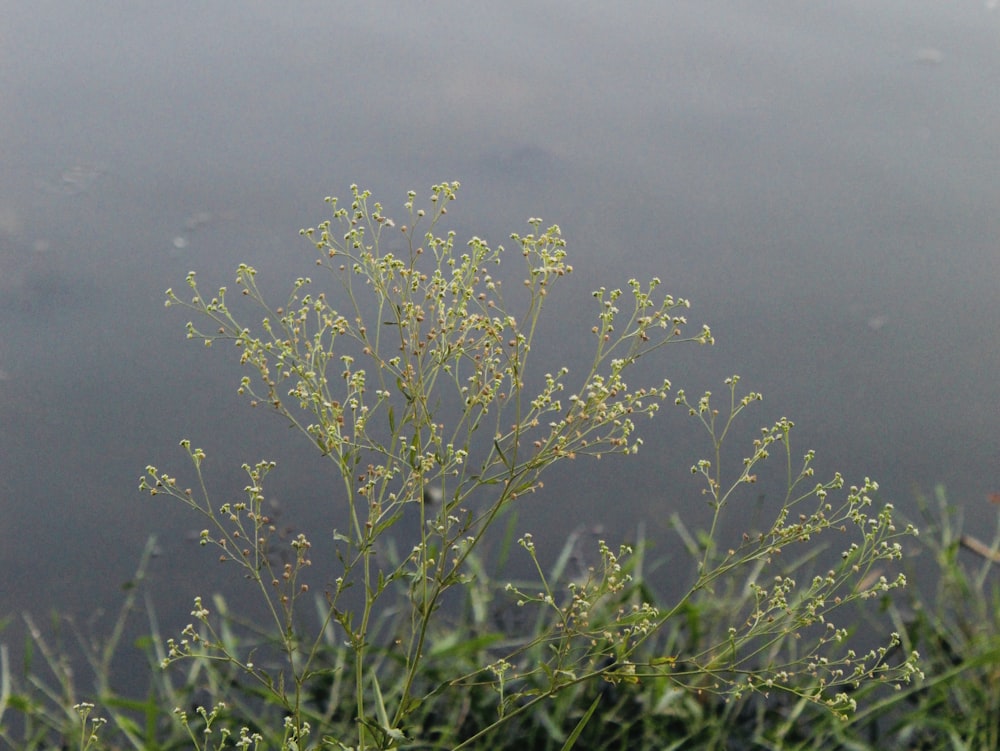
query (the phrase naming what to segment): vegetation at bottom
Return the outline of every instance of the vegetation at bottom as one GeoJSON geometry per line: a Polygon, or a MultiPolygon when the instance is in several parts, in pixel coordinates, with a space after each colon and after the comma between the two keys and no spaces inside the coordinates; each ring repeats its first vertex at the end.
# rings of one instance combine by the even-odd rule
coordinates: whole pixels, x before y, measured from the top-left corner
{"type": "Polygon", "coordinates": [[[167,304],[193,313],[187,334],[206,345],[228,343],[247,372],[237,386],[253,408],[270,410],[291,425],[329,465],[329,529],[280,534],[266,504],[272,460],[247,462],[244,496],[217,501],[203,470],[205,452],[183,439],[188,468],[179,476],[148,466],[139,483],[151,504],[171,499],[202,519],[206,565],[228,565],[242,596],[254,591],[258,607],[243,612],[221,593],[194,592],[189,624],[178,634],[161,634],[153,604],[139,599],[153,544],[147,550],[115,622],[104,635],[78,634],[90,675],[84,682],[66,650],[27,617],[29,635],[20,669],[0,651],[0,746],[12,748],[144,749],[637,748],[996,748],[997,591],[990,574],[1000,544],[962,534],[961,520],[939,491],[936,505],[926,501],[923,536],[882,500],[872,479],[850,485],[836,472],[817,480],[814,452],[792,449],[793,423],[785,418],[762,428],[737,455],[723,449],[761,396],[728,377],[721,392],[690,397],[664,379],[637,387],[630,382],[640,360],[662,359],[669,346],[713,343],[708,326],[686,335],[688,301],[660,293],[658,278],[595,291],[589,364],[578,371],[547,361],[532,348],[552,289],[573,270],[560,229],[531,218],[528,235],[512,234],[513,252],[442,229],[459,184],[434,185],[423,208],[410,192],[398,222],[356,186],[346,207],[331,197],[332,219],[302,232],[314,248],[317,279],[299,277],[282,305],[268,303],[250,266],[237,268],[235,300],[225,288],[204,296],[191,272],[185,297],[168,289],[167,304]],[[705,454],[689,467],[704,489],[670,518],[683,558],[669,560],[678,594],[657,591],[658,552],[638,519],[631,540],[613,542],[573,529],[560,550],[541,550],[517,513],[544,496],[543,476],[554,464],[645,452],[637,423],[656,415],[662,404],[684,411],[704,438],[705,454]],[[149,689],[139,697],[118,692],[112,667],[130,620],[145,614],[150,635],[136,646],[149,667],[149,689]],[[759,483],[783,488],[776,515],[730,539],[759,483]],[[935,557],[938,588],[907,587],[907,555],[919,547],[935,557]],[[708,510],[704,529],[684,520],[693,510],[708,510]],[[510,253],[521,259],[520,277],[508,270],[510,253]]]}

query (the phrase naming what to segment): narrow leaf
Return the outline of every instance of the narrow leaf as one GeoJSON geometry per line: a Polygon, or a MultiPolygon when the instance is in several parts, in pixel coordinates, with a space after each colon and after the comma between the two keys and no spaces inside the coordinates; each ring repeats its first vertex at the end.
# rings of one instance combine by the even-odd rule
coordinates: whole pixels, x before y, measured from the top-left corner
{"type": "Polygon", "coordinates": [[[599,704],[602,697],[599,693],[581,719],[577,724],[563,745],[560,751],[569,751],[575,744],[583,730],[588,723],[599,704]]]}

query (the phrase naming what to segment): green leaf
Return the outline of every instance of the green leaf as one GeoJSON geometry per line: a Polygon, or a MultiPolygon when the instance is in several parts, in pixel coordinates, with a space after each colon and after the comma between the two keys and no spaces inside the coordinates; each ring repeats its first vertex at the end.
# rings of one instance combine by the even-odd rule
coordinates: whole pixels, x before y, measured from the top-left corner
{"type": "Polygon", "coordinates": [[[561,751],[569,751],[575,744],[583,730],[588,723],[601,701],[602,695],[599,693],[586,712],[570,734],[561,748],[561,751]]]}
{"type": "Polygon", "coordinates": [[[384,747],[389,748],[405,740],[405,734],[400,730],[391,726],[389,721],[382,694],[377,677],[372,675],[372,683],[375,699],[375,708],[380,728],[385,737],[389,738],[391,743],[384,747]]]}
{"type": "Polygon", "coordinates": [[[418,435],[415,433],[412,438],[410,443],[409,450],[408,462],[411,468],[415,470],[419,469],[420,464],[418,456],[418,435]]]}
{"type": "Polygon", "coordinates": [[[494,439],[494,446],[499,454],[502,461],[507,470],[511,472],[511,466],[503,451],[500,446],[498,441],[494,439]]]}

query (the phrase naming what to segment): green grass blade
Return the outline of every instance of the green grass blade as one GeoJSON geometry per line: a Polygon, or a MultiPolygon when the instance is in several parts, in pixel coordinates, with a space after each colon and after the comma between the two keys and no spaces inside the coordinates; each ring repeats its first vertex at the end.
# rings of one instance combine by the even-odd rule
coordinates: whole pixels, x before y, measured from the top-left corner
{"type": "Polygon", "coordinates": [[[586,712],[570,734],[561,748],[561,751],[569,751],[573,747],[599,705],[602,697],[599,693],[586,712]]]}

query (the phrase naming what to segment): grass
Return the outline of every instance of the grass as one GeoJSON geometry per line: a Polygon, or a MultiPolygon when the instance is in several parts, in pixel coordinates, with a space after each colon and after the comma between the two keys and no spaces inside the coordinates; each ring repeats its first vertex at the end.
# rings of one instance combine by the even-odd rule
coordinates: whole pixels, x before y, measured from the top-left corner
{"type": "MultiPolygon", "coordinates": [[[[495,693],[490,681],[476,682],[478,671],[507,647],[503,622],[512,616],[510,607],[496,607],[505,585],[477,567],[476,584],[451,620],[430,638],[429,655],[416,692],[427,697],[445,688],[457,675],[468,676],[462,701],[443,705],[426,701],[410,732],[421,740],[401,745],[408,748],[505,748],[560,749],[569,742],[582,749],[977,749],[1000,749],[1000,675],[1000,580],[993,561],[970,548],[960,512],[938,487],[932,499],[919,498],[924,530],[918,550],[936,561],[936,587],[886,595],[878,620],[891,622],[905,635],[901,649],[919,649],[926,679],[897,691],[875,683],[860,690],[858,712],[847,722],[805,700],[788,694],[751,694],[736,700],[680,687],[665,678],[628,682],[582,682],[570,685],[548,702],[518,716],[501,735],[476,740],[476,733],[496,720],[495,693]]],[[[164,655],[154,609],[141,601],[141,582],[149,560],[145,556],[107,639],[97,652],[80,643],[89,674],[70,671],[67,651],[58,649],[29,618],[28,658],[18,674],[4,651],[1,686],[0,747],[15,749],[154,749],[213,748],[223,737],[251,748],[280,748],[284,741],[282,708],[230,664],[205,658],[189,661],[182,672],[157,668],[164,655]],[[132,664],[149,666],[149,686],[143,696],[122,696],[115,691],[110,659],[123,651],[132,664]],[[129,647],[118,640],[128,620],[144,613],[151,636],[129,647]]],[[[318,741],[350,732],[356,721],[349,711],[352,681],[350,651],[329,632],[322,648],[322,668],[309,686],[308,715],[318,741]]],[[[697,640],[713,644],[713,633],[728,628],[727,611],[739,603],[708,597],[693,600],[658,647],[664,653],[698,652],[697,640]]],[[[610,611],[636,598],[656,597],[640,570],[657,568],[639,534],[630,587],[604,604],[610,611]]],[[[225,599],[218,595],[212,603],[227,624],[225,638],[241,645],[263,648],[267,638],[230,619],[225,599]]],[[[404,665],[384,648],[375,665],[388,692],[405,677],[404,665]]],[[[579,540],[571,539],[546,575],[554,581],[566,576],[567,563],[579,540]]],[[[545,644],[535,643],[521,658],[527,663],[544,661],[545,644]]],[[[530,701],[531,685],[516,686],[521,701],[530,701]]],[[[399,625],[389,620],[378,627],[387,636],[399,625]]],[[[858,629],[874,616],[859,613],[858,629]]],[[[542,629],[542,621],[522,623],[526,628],[542,629]]],[[[984,543],[996,550],[1000,537],[984,543]]]]}

